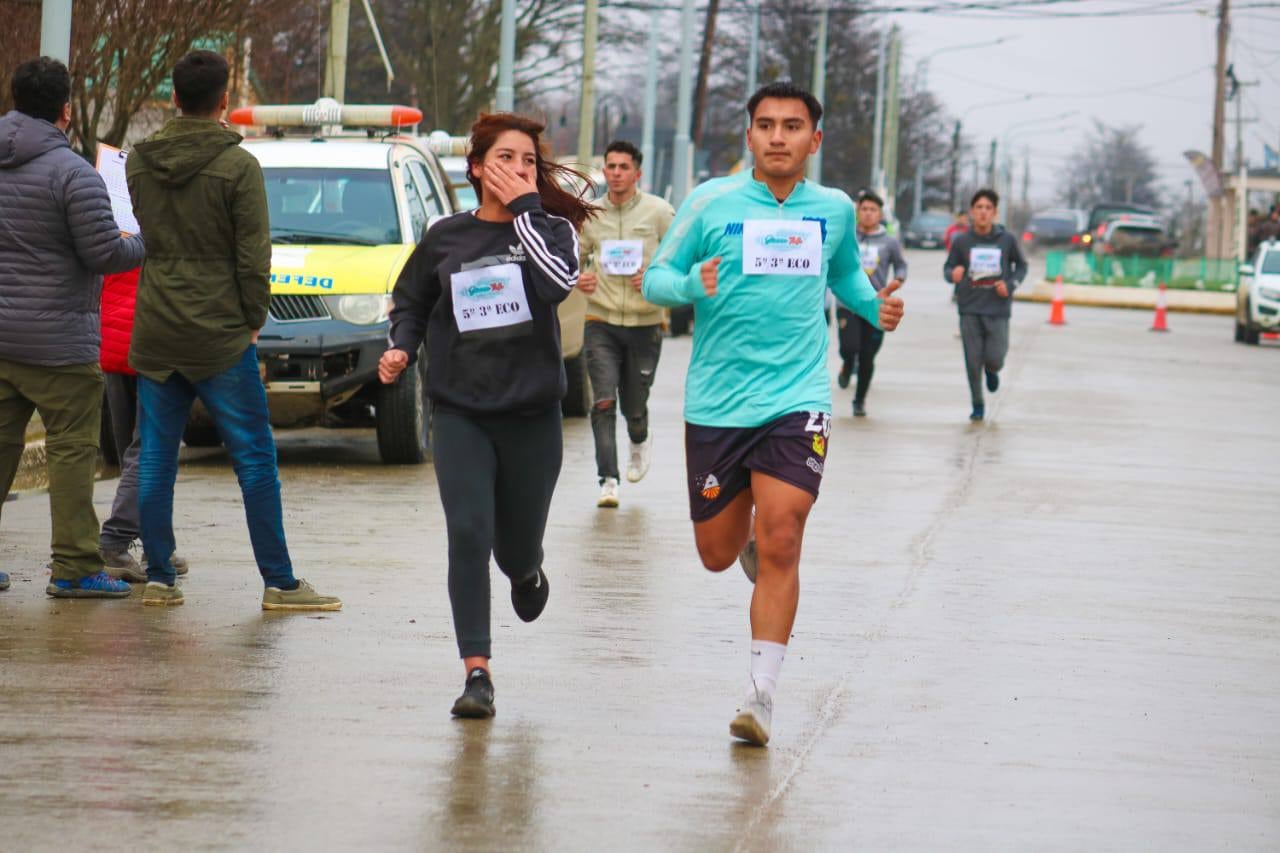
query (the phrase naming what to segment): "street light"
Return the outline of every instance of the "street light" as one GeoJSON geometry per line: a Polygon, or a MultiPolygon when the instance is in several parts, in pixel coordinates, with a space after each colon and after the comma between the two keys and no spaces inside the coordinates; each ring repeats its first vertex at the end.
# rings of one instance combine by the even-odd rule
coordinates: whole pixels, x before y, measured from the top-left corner
{"type": "Polygon", "coordinates": [[[996,46],[1017,38],[1017,36],[1006,36],[992,40],[962,45],[948,46],[932,51],[919,61],[916,73],[916,91],[924,90],[927,86],[929,64],[933,58],[944,53],[983,48],[996,46]]]}

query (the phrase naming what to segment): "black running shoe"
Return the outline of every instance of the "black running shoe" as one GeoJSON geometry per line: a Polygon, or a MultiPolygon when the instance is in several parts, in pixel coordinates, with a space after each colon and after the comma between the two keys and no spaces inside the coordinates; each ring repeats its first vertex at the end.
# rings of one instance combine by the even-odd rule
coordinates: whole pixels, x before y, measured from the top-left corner
{"type": "Polygon", "coordinates": [[[866,412],[865,405],[863,401],[855,399],[853,402],[853,415],[856,417],[865,417],[867,413],[866,412]]]}
{"type": "Polygon", "coordinates": [[[998,373],[989,370],[985,371],[986,386],[988,391],[993,393],[997,391],[1000,383],[998,373]]]}
{"type": "Polygon", "coordinates": [[[452,716],[463,718],[489,718],[495,716],[494,687],[488,673],[483,668],[475,667],[468,675],[462,695],[455,702],[451,711],[452,716]]]}
{"type": "Polygon", "coordinates": [[[535,578],[520,585],[512,584],[511,599],[516,614],[523,622],[531,622],[537,619],[545,608],[549,595],[549,584],[544,572],[540,567],[535,578]]]}
{"type": "Polygon", "coordinates": [[[837,383],[840,389],[847,389],[850,383],[853,370],[853,363],[850,361],[844,361],[837,377],[837,383]]]}

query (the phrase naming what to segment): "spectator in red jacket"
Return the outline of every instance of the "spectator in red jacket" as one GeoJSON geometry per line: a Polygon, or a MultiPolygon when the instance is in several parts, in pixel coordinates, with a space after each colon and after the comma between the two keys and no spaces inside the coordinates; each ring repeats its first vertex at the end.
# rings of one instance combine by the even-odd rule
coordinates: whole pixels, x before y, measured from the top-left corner
{"type": "Polygon", "coordinates": [[[969,226],[967,213],[963,211],[959,211],[955,216],[953,223],[948,226],[944,233],[944,246],[948,252],[955,236],[968,230],[969,226]]]}
{"type": "MultiPolygon", "coordinates": [[[[129,366],[128,361],[139,275],[139,268],[127,272],[104,276],[101,303],[101,366],[104,373],[108,414],[121,473],[110,516],[102,525],[99,547],[108,574],[115,578],[135,583],[146,583],[145,555],[141,562],[132,552],[140,537],[140,523],[138,505],[138,462],[141,443],[138,425],[137,375],[129,366]]],[[[174,553],[172,562],[178,574],[187,574],[188,568],[186,560],[174,553]]]]}

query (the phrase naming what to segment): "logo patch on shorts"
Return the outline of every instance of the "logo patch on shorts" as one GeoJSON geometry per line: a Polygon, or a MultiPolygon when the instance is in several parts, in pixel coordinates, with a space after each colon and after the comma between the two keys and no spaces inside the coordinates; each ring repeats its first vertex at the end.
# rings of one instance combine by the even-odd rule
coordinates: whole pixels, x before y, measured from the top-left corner
{"type": "Polygon", "coordinates": [[[824,471],[824,464],[810,456],[805,463],[812,471],[821,476],[824,471]]]}
{"type": "Polygon", "coordinates": [[[712,501],[719,497],[721,490],[721,486],[717,478],[712,474],[708,474],[702,480],[700,491],[701,495],[708,501],[712,501]]]}
{"type": "Polygon", "coordinates": [[[813,435],[812,445],[813,451],[820,457],[825,458],[826,452],[826,439],[821,435],[813,435]]]}

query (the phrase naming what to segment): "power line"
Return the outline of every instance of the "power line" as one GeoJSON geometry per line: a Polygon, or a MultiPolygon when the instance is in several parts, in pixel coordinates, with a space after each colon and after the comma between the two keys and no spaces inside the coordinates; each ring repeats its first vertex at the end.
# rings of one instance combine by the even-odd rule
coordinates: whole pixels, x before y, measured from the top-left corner
{"type": "MultiPolygon", "coordinates": [[[[1100,98],[1109,97],[1119,94],[1129,94],[1146,93],[1159,97],[1161,93],[1153,93],[1154,89],[1173,84],[1213,70],[1210,66],[1204,66],[1163,80],[1132,86],[1082,92],[1053,92],[1019,89],[992,84],[988,81],[971,78],[948,72],[944,72],[948,78],[1009,94],[1028,96],[1035,98],[1100,98]]],[[[1169,95],[1163,97],[1199,103],[1200,99],[1169,95]]]]}
{"type": "MultiPolygon", "coordinates": [[[[1174,3],[1158,3],[1113,9],[1076,10],[1048,8],[1062,5],[1088,3],[1097,0],[967,0],[957,3],[923,3],[919,4],[863,6],[856,3],[834,3],[825,10],[832,16],[854,17],[882,16],[894,14],[923,14],[977,18],[985,20],[1052,18],[1104,18],[1207,14],[1212,10],[1207,7],[1192,7],[1193,0],[1180,0],[1174,3]]],[[[682,7],[673,3],[638,0],[606,0],[600,4],[602,8],[642,11],[680,11],[682,7]]],[[[816,7],[798,9],[784,0],[770,0],[759,7],[762,12],[807,16],[823,15],[823,9],[816,7]]],[[[1255,2],[1236,5],[1232,10],[1280,9],[1280,2],[1255,2]]],[[[719,14],[750,14],[750,7],[741,4],[732,8],[720,9],[719,14]]],[[[697,11],[706,12],[704,4],[696,7],[697,11]]]]}

